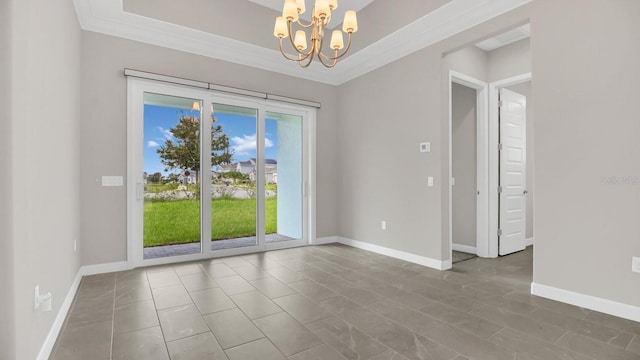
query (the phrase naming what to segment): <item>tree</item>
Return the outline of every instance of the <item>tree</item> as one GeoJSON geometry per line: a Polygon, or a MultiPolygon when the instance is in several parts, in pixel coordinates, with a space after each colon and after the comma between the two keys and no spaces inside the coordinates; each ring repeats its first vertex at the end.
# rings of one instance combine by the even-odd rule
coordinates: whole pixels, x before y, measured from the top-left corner
{"type": "Polygon", "coordinates": [[[162,174],[159,172],[157,172],[151,175],[148,175],[148,182],[153,183],[160,183],[162,180],[162,174]]]}
{"type": "Polygon", "coordinates": [[[233,170],[234,171],[229,171],[222,173],[222,176],[227,179],[233,180],[234,183],[241,182],[245,180],[248,180],[248,175],[244,174],[239,171],[233,170]]]}
{"type": "MultiPolygon", "coordinates": [[[[190,170],[196,172],[196,180],[200,169],[200,122],[196,117],[183,115],[180,119],[178,123],[175,127],[170,129],[173,139],[167,139],[164,144],[159,147],[157,151],[161,158],[161,162],[166,166],[165,171],[172,169],[190,170]]],[[[229,140],[227,136],[223,131],[221,125],[215,125],[215,118],[212,116],[211,131],[211,163],[212,167],[222,164],[227,164],[231,162],[232,154],[229,150],[229,140]]]]}

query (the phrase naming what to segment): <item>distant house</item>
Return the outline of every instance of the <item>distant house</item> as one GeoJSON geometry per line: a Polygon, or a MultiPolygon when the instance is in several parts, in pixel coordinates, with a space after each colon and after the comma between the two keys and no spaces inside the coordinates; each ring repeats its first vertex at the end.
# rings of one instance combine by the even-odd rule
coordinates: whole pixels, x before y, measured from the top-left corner
{"type": "MultiPolygon", "coordinates": [[[[256,181],[257,167],[257,161],[254,157],[246,161],[240,161],[233,164],[223,165],[218,165],[217,173],[222,175],[226,172],[235,171],[248,175],[251,181],[256,181]]],[[[277,183],[277,160],[273,159],[265,159],[264,163],[265,171],[265,181],[267,184],[272,183],[277,183]]]]}
{"type": "Polygon", "coordinates": [[[240,161],[236,163],[236,168],[235,170],[243,174],[248,174],[255,168],[255,164],[251,161],[240,161]]]}
{"type": "Polygon", "coordinates": [[[178,182],[182,184],[193,184],[197,183],[196,172],[197,171],[189,170],[190,169],[183,171],[178,177],[178,182]]]}

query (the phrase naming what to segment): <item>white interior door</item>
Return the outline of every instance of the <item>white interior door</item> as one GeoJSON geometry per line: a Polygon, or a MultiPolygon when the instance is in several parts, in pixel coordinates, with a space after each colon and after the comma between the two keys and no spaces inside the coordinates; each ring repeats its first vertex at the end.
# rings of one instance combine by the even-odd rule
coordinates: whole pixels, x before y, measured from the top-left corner
{"type": "Polygon", "coordinates": [[[506,89],[500,89],[500,162],[499,179],[500,183],[499,218],[499,255],[505,255],[525,249],[526,219],[526,97],[506,89]]]}

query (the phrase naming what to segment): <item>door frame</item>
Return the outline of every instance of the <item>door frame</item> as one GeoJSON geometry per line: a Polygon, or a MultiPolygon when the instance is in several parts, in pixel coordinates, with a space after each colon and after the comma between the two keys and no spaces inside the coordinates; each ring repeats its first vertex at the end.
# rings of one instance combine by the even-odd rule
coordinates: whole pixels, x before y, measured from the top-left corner
{"type": "Polygon", "coordinates": [[[453,258],[453,208],[452,204],[453,186],[453,167],[452,114],[453,98],[452,94],[453,82],[476,90],[476,152],[477,162],[476,183],[477,191],[476,214],[476,252],[478,256],[488,257],[489,241],[488,237],[489,211],[489,184],[488,171],[489,167],[488,140],[489,136],[488,127],[489,116],[488,111],[488,84],[472,77],[449,69],[448,89],[449,93],[449,114],[448,119],[449,155],[448,192],[449,214],[449,266],[453,258]]]}
{"type": "MultiPolygon", "coordinates": [[[[316,201],[315,166],[316,158],[316,111],[313,107],[281,101],[235,94],[205,88],[132,77],[127,77],[127,84],[127,215],[127,262],[129,268],[198,260],[310,245],[316,243],[315,207],[316,201]],[[263,234],[257,233],[258,242],[257,246],[252,246],[212,251],[209,242],[202,242],[202,252],[194,254],[144,260],[142,240],[136,238],[141,230],[142,214],[137,214],[139,207],[137,197],[143,193],[143,184],[135,174],[142,163],[142,152],[138,145],[142,143],[143,129],[143,121],[137,118],[143,111],[144,101],[139,95],[149,91],[157,92],[172,96],[193,97],[203,101],[201,119],[208,119],[211,115],[211,110],[207,103],[224,103],[247,107],[253,107],[258,110],[257,126],[262,128],[262,132],[255,130],[264,135],[264,122],[259,119],[267,112],[279,112],[302,116],[303,120],[302,132],[303,150],[303,174],[302,193],[303,230],[302,239],[265,244],[263,234]]],[[[210,127],[205,126],[205,121],[201,121],[203,129],[201,143],[202,152],[207,154],[209,141],[203,140],[210,135],[210,127]]],[[[205,207],[201,215],[201,229],[210,225],[210,210],[205,207]]],[[[261,157],[264,152],[264,136],[257,136],[257,158],[261,157]]],[[[256,214],[257,229],[264,228],[264,209],[256,214]]],[[[264,167],[259,165],[257,187],[264,186],[264,167]]],[[[210,197],[210,188],[201,185],[201,199],[210,197]]],[[[264,198],[264,191],[257,191],[258,198],[264,198]]],[[[200,176],[204,178],[203,171],[200,176]]]]}
{"type": "Polygon", "coordinates": [[[499,247],[498,231],[499,217],[499,196],[498,192],[499,180],[499,162],[500,162],[498,150],[499,138],[499,89],[527,82],[532,80],[532,73],[530,72],[489,83],[489,135],[488,142],[490,151],[489,152],[489,189],[494,189],[490,191],[489,202],[489,221],[488,244],[488,257],[494,258],[498,257],[499,247]]]}

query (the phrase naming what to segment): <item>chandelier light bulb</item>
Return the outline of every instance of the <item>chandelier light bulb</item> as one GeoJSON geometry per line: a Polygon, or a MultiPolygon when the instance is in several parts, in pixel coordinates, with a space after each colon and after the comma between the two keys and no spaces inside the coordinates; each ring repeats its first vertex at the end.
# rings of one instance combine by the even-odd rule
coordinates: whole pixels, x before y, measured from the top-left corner
{"type": "Polygon", "coordinates": [[[305,13],[306,9],[305,4],[305,0],[297,0],[297,6],[298,14],[301,14],[305,13]]]}
{"type": "Polygon", "coordinates": [[[292,22],[298,21],[298,8],[297,1],[295,0],[285,0],[282,17],[289,21],[294,21],[292,22]]]}
{"type": "Polygon", "coordinates": [[[306,34],[303,30],[297,30],[296,33],[294,43],[297,49],[301,51],[302,51],[307,49],[307,45],[306,34]]]}
{"type": "Polygon", "coordinates": [[[326,0],[316,0],[315,5],[315,16],[320,19],[325,19],[329,17],[331,13],[330,7],[329,6],[329,2],[326,0]]]}
{"type": "Polygon", "coordinates": [[[355,33],[358,29],[357,21],[356,12],[352,10],[350,10],[345,12],[345,16],[343,24],[343,31],[347,32],[348,33],[355,33]]]}
{"type": "Polygon", "coordinates": [[[344,46],[344,42],[343,35],[342,31],[338,30],[334,30],[332,34],[331,40],[330,47],[335,50],[339,50],[343,48],[344,46]]]}
{"type": "Polygon", "coordinates": [[[274,35],[275,37],[280,38],[287,37],[289,33],[287,23],[284,17],[281,16],[276,18],[276,21],[274,29],[274,35]]]}

